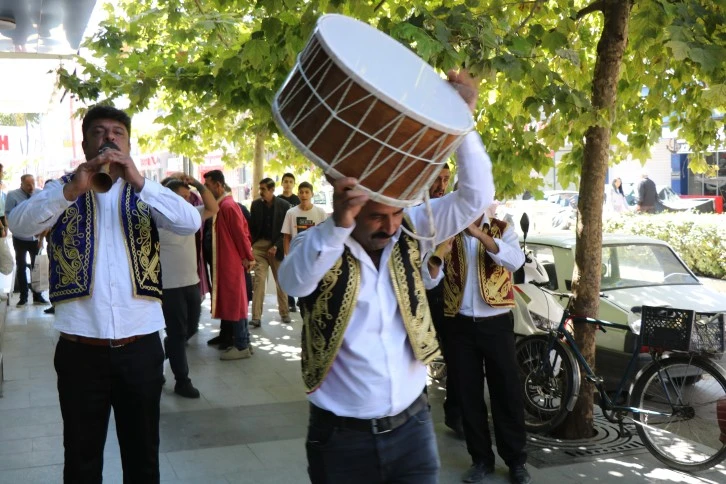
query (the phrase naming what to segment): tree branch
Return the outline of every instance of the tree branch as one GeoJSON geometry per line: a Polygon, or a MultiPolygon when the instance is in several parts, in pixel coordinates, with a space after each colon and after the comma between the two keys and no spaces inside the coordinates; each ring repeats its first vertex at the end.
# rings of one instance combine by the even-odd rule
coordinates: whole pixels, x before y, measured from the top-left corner
{"type": "Polygon", "coordinates": [[[386,0],[381,0],[374,8],[374,12],[378,11],[380,7],[382,7],[386,0]]]}
{"type": "Polygon", "coordinates": [[[576,17],[575,15],[575,20],[578,20],[587,15],[593,12],[598,11],[603,11],[605,7],[605,0],[596,0],[591,4],[577,12],[576,17]]]}
{"type": "MultiPolygon", "coordinates": [[[[230,47],[227,41],[223,37],[219,31],[219,30],[215,29],[216,31],[217,36],[222,43],[225,47],[230,47]]],[[[198,9],[202,15],[206,15],[200,3],[200,0],[195,0],[195,3],[198,9]]]]}
{"type": "Polygon", "coordinates": [[[525,19],[520,23],[514,31],[513,34],[517,36],[519,32],[533,16],[537,7],[537,5],[543,0],[536,0],[532,3],[532,7],[529,13],[525,19]]]}

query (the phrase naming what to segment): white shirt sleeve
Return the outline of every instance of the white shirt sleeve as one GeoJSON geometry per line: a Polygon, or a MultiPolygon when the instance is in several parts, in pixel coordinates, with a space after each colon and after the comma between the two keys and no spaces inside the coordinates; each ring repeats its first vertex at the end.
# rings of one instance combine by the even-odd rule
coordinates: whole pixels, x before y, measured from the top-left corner
{"type": "Polygon", "coordinates": [[[294,297],[302,297],[311,294],[325,274],[342,255],[346,241],[356,225],[349,228],[336,227],[332,217],[320,224],[310,228],[299,234],[292,240],[289,252],[280,265],[278,272],[280,286],[286,293],[294,297]]]}
{"type": "Polygon", "coordinates": [[[293,213],[293,209],[289,209],[286,213],[282,226],[281,231],[282,234],[287,234],[292,235],[293,231],[292,229],[293,213]]]}
{"type": "Polygon", "coordinates": [[[138,194],[139,198],[146,203],[152,208],[151,214],[157,227],[168,230],[179,235],[190,235],[196,233],[199,229],[201,225],[201,217],[198,210],[184,199],[171,190],[152,180],[146,179],[143,188],[138,194]]]}
{"type": "Polygon", "coordinates": [[[66,209],[75,202],[64,199],[63,186],[59,181],[53,181],[45,185],[45,189],[36,194],[26,201],[16,206],[6,218],[11,232],[20,237],[28,238],[36,235],[53,226],[66,209]]]}
{"type": "MultiPolygon", "coordinates": [[[[458,169],[458,189],[440,198],[431,200],[430,204],[436,233],[434,241],[421,241],[421,253],[425,254],[435,248],[438,244],[462,231],[484,212],[494,199],[494,186],[491,168],[491,162],[478,133],[472,132],[467,135],[457,151],[458,169]]],[[[431,236],[433,231],[425,204],[408,209],[408,213],[418,234],[424,236],[431,236]]]]}
{"type": "Polygon", "coordinates": [[[504,267],[508,270],[513,272],[519,269],[525,263],[525,256],[523,251],[520,247],[517,233],[510,224],[509,224],[502,235],[502,239],[493,239],[499,248],[499,252],[495,254],[488,251],[487,252],[496,264],[504,267]]]}
{"type": "Polygon", "coordinates": [[[444,267],[443,262],[436,278],[432,278],[430,274],[428,263],[428,259],[431,257],[432,253],[430,253],[424,257],[421,268],[421,272],[424,284],[426,290],[432,289],[436,287],[444,277],[444,267]]]}

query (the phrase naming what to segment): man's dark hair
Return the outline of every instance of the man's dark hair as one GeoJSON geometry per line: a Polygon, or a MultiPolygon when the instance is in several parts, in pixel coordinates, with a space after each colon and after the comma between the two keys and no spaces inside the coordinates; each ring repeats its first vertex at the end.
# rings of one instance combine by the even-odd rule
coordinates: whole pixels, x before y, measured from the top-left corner
{"type": "Polygon", "coordinates": [[[282,179],[284,182],[285,178],[292,178],[293,182],[295,182],[295,176],[291,173],[285,173],[284,175],[283,173],[282,179]]]}
{"type": "Polygon", "coordinates": [[[441,169],[443,170],[444,169],[451,171],[449,166],[448,163],[444,163],[441,169]]]}
{"type": "Polygon", "coordinates": [[[305,188],[309,189],[312,192],[314,192],[312,183],[307,182],[301,182],[298,187],[298,191],[305,188]]]}
{"type": "Polygon", "coordinates": [[[189,188],[189,185],[186,184],[180,180],[172,178],[173,179],[169,180],[166,184],[162,184],[171,190],[178,194],[178,190],[181,188],[189,188]]]}
{"type": "Polygon", "coordinates": [[[178,179],[174,177],[166,177],[160,182],[162,186],[167,186],[168,183],[173,180],[178,179]]]}
{"type": "Polygon", "coordinates": [[[210,179],[214,182],[221,183],[219,184],[226,185],[226,184],[223,172],[220,170],[212,170],[204,174],[204,178],[205,180],[210,179]]]}
{"type": "Polygon", "coordinates": [[[111,119],[120,122],[125,126],[130,137],[131,133],[131,118],[123,111],[111,106],[103,105],[96,105],[89,109],[83,119],[82,124],[82,131],[84,138],[88,128],[92,122],[98,119],[111,119]]]}
{"type": "Polygon", "coordinates": [[[274,190],[275,186],[275,182],[270,177],[262,179],[259,183],[259,185],[265,185],[268,189],[273,190],[274,190]]]}

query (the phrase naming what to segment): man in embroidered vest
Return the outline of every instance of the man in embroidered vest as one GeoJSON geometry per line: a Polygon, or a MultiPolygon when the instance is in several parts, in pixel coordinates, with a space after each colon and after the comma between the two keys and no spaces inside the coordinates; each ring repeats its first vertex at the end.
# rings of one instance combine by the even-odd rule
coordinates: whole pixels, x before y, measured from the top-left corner
{"type": "Polygon", "coordinates": [[[241,210],[230,194],[226,193],[224,175],[221,170],[213,170],[204,174],[205,185],[218,200],[219,210],[212,223],[212,259],[211,263],[212,289],[212,317],[221,319],[220,349],[225,342],[224,334],[231,336],[232,345],[224,349],[219,359],[224,360],[246,359],[252,356],[252,350],[250,344],[248,319],[248,301],[245,276],[244,272],[254,265],[254,256],[252,250],[250,236],[246,220],[241,210]]]}
{"type": "Polygon", "coordinates": [[[446,350],[448,370],[447,379],[453,379],[458,395],[467,447],[474,464],[462,477],[463,482],[475,483],[482,482],[485,476],[494,472],[495,457],[493,452],[484,397],[484,363],[488,383],[497,450],[510,469],[510,478],[513,483],[531,482],[525,464],[527,456],[524,450],[526,440],[523,403],[515,353],[515,342],[511,309],[514,305],[512,273],[524,264],[524,255],[519,246],[517,234],[511,225],[484,214],[454,238],[451,251],[444,261],[444,310],[447,328],[446,350]]]}
{"type": "Polygon", "coordinates": [[[182,235],[193,235],[202,223],[199,212],[182,198],[156,182],[142,177],[130,156],[130,119],[126,113],[108,106],[95,106],[88,111],[82,123],[83,138],[82,145],[87,160],[71,174],[46,185],[44,190],[13,210],[8,221],[13,232],[28,237],[49,229],[50,298],[56,309],[54,327],[61,332],[54,359],[64,431],[65,466],[63,479],[67,483],[101,482],[104,450],[110,412],[113,407],[125,482],[159,483],[159,421],[164,355],[158,331],[164,328],[158,227],[182,235]],[[103,167],[109,167],[112,185],[106,193],[92,190],[91,177],[103,167]]]}
{"type": "MultiPolygon", "coordinates": [[[[438,482],[439,458],[426,393],[426,364],[440,354],[425,295],[422,255],[433,250],[434,245],[462,231],[492,201],[493,191],[490,162],[477,133],[469,133],[458,150],[460,190],[435,200],[430,204],[436,231],[435,241],[417,240],[401,229],[426,235],[433,232],[425,205],[420,205],[407,210],[370,201],[366,192],[356,188],[357,180],[343,177],[334,182],[334,214],[324,222],[303,232],[292,241],[289,253],[280,267],[280,281],[287,293],[300,298],[303,307],[302,372],[310,403],[310,417],[306,446],[310,478],[313,483],[376,483],[389,482],[427,484],[438,482]]],[[[478,96],[475,83],[466,72],[452,72],[449,79],[467,86],[465,100],[473,110],[478,96]]],[[[438,282],[436,276],[427,287],[438,282]]]]}

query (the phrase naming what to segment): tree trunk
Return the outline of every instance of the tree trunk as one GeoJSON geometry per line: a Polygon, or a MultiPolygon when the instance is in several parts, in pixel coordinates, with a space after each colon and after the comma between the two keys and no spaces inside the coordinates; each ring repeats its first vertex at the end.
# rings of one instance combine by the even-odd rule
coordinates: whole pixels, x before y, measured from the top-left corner
{"type": "Polygon", "coordinates": [[[252,178],[251,193],[252,200],[257,197],[257,192],[260,182],[264,177],[265,146],[265,142],[267,135],[267,130],[261,130],[255,134],[255,143],[252,178]]]}
{"type": "MultiPolygon", "coordinates": [[[[605,180],[608,166],[611,131],[608,126],[591,126],[586,133],[578,207],[577,238],[572,290],[575,298],[572,310],[574,314],[595,317],[598,313],[601,271],[602,231],[602,217],[605,180]]],[[[593,109],[613,113],[623,54],[627,44],[629,16],[633,0],[600,0],[604,21],[603,32],[597,48],[597,58],[593,77],[592,98],[593,109]]],[[[593,386],[582,378],[579,400],[563,426],[559,437],[569,439],[590,438],[593,434],[593,386]]],[[[596,328],[592,325],[577,325],[575,329],[575,340],[587,362],[594,368],[596,328]]]]}

